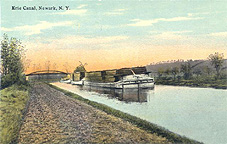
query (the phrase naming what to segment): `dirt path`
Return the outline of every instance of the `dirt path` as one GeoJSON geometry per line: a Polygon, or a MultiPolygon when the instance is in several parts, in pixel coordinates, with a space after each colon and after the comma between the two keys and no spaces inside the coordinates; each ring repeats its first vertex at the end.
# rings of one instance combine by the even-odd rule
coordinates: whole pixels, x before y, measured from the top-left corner
{"type": "Polygon", "coordinates": [[[165,138],[159,137],[153,134],[150,134],[134,126],[127,122],[115,117],[109,115],[88,105],[69,97],[45,84],[41,83],[35,83],[32,87],[31,91],[30,96],[31,97],[29,106],[28,111],[25,117],[25,120],[21,128],[19,136],[19,143],[86,143],[168,143],[165,138]]]}

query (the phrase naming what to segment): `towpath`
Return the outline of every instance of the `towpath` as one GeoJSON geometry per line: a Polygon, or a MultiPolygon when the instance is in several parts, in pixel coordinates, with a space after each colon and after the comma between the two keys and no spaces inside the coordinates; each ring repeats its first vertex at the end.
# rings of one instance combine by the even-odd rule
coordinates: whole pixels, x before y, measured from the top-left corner
{"type": "Polygon", "coordinates": [[[88,105],[82,102],[69,97],[46,84],[40,83],[34,83],[31,90],[30,95],[30,101],[26,115],[19,134],[19,143],[27,144],[36,143],[131,143],[169,143],[166,139],[153,134],[148,133],[138,128],[127,122],[120,119],[107,114],[88,105]]]}

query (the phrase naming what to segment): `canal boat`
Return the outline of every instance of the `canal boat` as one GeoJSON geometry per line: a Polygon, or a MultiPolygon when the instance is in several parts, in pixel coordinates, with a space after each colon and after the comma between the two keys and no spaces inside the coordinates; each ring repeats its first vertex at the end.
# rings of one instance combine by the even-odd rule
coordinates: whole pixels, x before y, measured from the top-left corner
{"type": "Polygon", "coordinates": [[[134,88],[154,88],[154,79],[148,76],[149,73],[147,71],[145,67],[139,67],[125,68],[109,70],[98,71],[94,71],[86,72],[85,70],[81,71],[77,70],[78,68],[77,66],[77,68],[70,76],[71,83],[72,85],[89,86],[107,88],[121,89],[134,88]]]}
{"type": "Polygon", "coordinates": [[[80,86],[84,85],[84,81],[86,80],[83,79],[79,81],[71,81],[71,84],[74,85],[80,85],[80,86]]]}
{"type": "Polygon", "coordinates": [[[128,89],[143,88],[141,89],[152,88],[150,89],[154,88],[154,79],[145,74],[133,74],[135,75],[131,75],[125,76],[120,80],[116,82],[105,83],[97,82],[92,82],[84,80],[83,80],[79,82],[73,84],[80,85],[91,86],[96,87],[109,88],[124,89],[128,89]]]}
{"type": "Polygon", "coordinates": [[[138,75],[134,74],[135,75],[129,75],[124,77],[119,81],[115,83],[115,88],[121,89],[136,88],[143,88],[141,89],[150,88],[154,88],[154,79],[148,76],[149,75],[142,74],[138,75]]]}
{"type": "Polygon", "coordinates": [[[71,80],[69,79],[66,80],[62,79],[59,81],[62,83],[71,84],[71,80]]]}

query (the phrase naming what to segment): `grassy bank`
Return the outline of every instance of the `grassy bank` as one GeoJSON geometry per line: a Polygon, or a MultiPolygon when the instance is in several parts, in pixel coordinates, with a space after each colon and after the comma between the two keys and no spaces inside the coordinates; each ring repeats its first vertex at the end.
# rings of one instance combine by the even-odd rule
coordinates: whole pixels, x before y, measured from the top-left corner
{"type": "Polygon", "coordinates": [[[168,85],[181,86],[200,87],[206,88],[209,87],[219,89],[227,89],[227,79],[213,80],[215,79],[200,79],[184,80],[174,80],[162,79],[158,79],[154,82],[156,82],[156,84],[168,85]]]}
{"type": "Polygon", "coordinates": [[[148,132],[157,134],[159,136],[165,137],[165,138],[174,143],[200,143],[198,142],[193,140],[179,135],[172,132],[164,128],[146,121],[139,118],[114,109],[107,106],[106,105],[91,101],[68,91],[62,89],[53,85],[49,84],[52,87],[60,91],[69,96],[81,101],[90,105],[107,113],[108,114],[118,117],[127,121],[148,132]]]}
{"type": "Polygon", "coordinates": [[[26,104],[28,100],[28,88],[27,86],[23,86],[13,85],[9,87],[2,90],[1,89],[0,106],[0,116],[1,114],[0,121],[0,143],[3,144],[16,143],[17,138],[20,127],[22,123],[23,115],[25,111],[26,104]]]}

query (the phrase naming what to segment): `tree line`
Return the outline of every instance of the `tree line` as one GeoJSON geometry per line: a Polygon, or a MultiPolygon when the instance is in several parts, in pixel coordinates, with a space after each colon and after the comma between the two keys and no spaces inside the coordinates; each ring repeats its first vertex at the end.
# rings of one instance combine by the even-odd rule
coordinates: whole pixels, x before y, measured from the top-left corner
{"type": "Polygon", "coordinates": [[[1,88],[4,88],[11,85],[15,83],[22,84],[26,84],[26,81],[24,73],[25,67],[25,52],[24,47],[21,42],[15,38],[10,38],[10,40],[6,34],[3,35],[3,39],[1,42],[1,88]]]}
{"type": "MultiPolygon", "coordinates": [[[[157,73],[158,75],[158,79],[164,78],[169,75],[173,75],[173,80],[179,79],[178,80],[182,78],[186,80],[189,80],[193,78],[193,75],[196,75],[196,79],[204,73],[208,76],[210,76],[212,72],[212,68],[208,67],[210,66],[205,66],[198,68],[196,67],[199,65],[203,63],[205,61],[201,61],[193,65],[189,61],[184,63],[179,67],[167,68],[168,69],[159,68],[157,73]]],[[[223,70],[224,58],[224,54],[222,53],[215,52],[214,54],[210,54],[207,59],[208,59],[211,65],[215,70],[215,74],[214,78],[217,80],[221,78],[221,71],[223,70]]]]}

